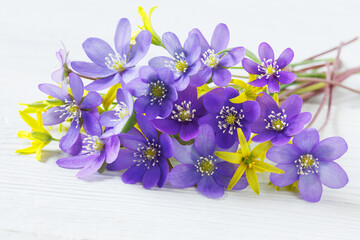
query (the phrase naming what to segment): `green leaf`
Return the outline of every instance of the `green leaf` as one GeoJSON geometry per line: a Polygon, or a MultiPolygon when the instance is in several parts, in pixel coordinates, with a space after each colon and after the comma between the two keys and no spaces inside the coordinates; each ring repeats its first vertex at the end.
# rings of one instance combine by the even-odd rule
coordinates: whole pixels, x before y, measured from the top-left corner
{"type": "Polygon", "coordinates": [[[134,110],[131,116],[123,128],[122,133],[125,133],[129,131],[136,123],[136,113],[134,110]]]}
{"type": "Polygon", "coordinates": [[[246,50],[246,56],[255,62],[259,64],[261,64],[261,62],[259,58],[253,53],[249,50],[247,48],[246,50]]]}

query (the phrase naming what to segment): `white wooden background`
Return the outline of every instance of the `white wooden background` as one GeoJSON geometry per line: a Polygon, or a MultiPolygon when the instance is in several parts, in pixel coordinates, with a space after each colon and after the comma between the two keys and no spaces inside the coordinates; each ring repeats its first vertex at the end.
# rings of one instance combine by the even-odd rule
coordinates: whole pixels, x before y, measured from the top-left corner
{"type": "MultiPolygon", "coordinates": [[[[159,34],[169,31],[176,32],[183,40],[190,28],[199,27],[209,38],[217,22],[227,22],[231,32],[231,46],[244,45],[256,52],[258,44],[262,41],[268,41],[278,54],[287,47],[292,47],[296,54],[295,60],[299,60],[359,35],[359,1],[320,1],[184,1],[100,1],[38,1],[2,1],[0,9],[0,174],[0,240],[11,240],[111,239],[359,239],[360,232],[360,123],[360,96],[341,89],[335,91],[334,107],[328,127],[321,134],[323,138],[338,135],[345,137],[350,149],[339,162],[348,173],[350,181],[345,188],[338,190],[324,188],[322,200],[315,204],[303,201],[297,193],[279,192],[267,185],[268,175],[263,175],[260,180],[261,195],[257,196],[249,189],[236,192],[227,192],[223,198],[218,200],[208,199],[197,192],[195,188],[183,189],[174,189],[167,185],[162,189],[144,190],[141,185],[126,185],[121,182],[120,173],[108,173],[83,181],[75,178],[76,171],[61,169],[54,162],[61,156],[55,145],[50,145],[43,154],[46,163],[37,162],[33,155],[23,156],[13,154],[16,149],[28,146],[29,142],[16,138],[17,130],[29,130],[17,113],[20,108],[17,103],[36,101],[45,97],[37,89],[37,84],[50,81],[50,74],[58,65],[54,53],[61,46],[60,39],[65,43],[73,60],[86,60],[81,44],[87,37],[94,36],[103,38],[111,43],[118,19],[128,17],[134,26],[141,23],[137,13],[137,6],[142,5],[147,8],[156,5],[160,6],[153,15],[153,22],[159,34]]],[[[360,66],[360,43],[358,42],[344,49],[342,55],[345,67],[360,66]]],[[[345,83],[360,90],[360,76],[354,76],[345,83]]],[[[304,108],[314,113],[320,98],[314,98],[304,108]]],[[[160,49],[153,47],[149,55],[164,53],[160,49]]]]}

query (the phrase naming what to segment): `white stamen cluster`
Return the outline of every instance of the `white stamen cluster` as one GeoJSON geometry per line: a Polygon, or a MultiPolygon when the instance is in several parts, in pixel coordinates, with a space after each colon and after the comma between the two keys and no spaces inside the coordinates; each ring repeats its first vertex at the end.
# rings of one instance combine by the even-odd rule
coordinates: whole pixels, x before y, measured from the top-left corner
{"type": "Polygon", "coordinates": [[[217,116],[216,115],[216,119],[220,119],[218,121],[218,126],[221,131],[222,129],[224,134],[228,129],[229,134],[233,135],[235,130],[239,127],[242,127],[240,120],[245,118],[245,116],[242,109],[241,108],[239,112],[233,107],[225,106],[223,106],[221,110],[217,116]]]}
{"type": "Polygon", "coordinates": [[[309,154],[303,154],[305,155],[301,155],[299,159],[295,160],[296,167],[298,167],[298,169],[297,173],[303,175],[307,175],[310,173],[318,173],[319,163],[318,159],[313,157],[313,155],[309,154]]]}
{"type": "Polygon", "coordinates": [[[176,104],[174,104],[174,109],[172,110],[172,114],[171,119],[177,120],[179,122],[191,122],[194,117],[194,115],[196,111],[195,109],[191,109],[191,101],[187,102],[185,99],[180,105],[176,104]]]}
{"type": "Polygon", "coordinates": [[[114,109],[115,112],[116,110],[115,116],[119,117],[117,118],[119,119],[114,119],[111,121],[120,121],[125,118],[125,117],[129,115],[129,110],[127,106],[124,102],[119,102],[121,103],[118,103],[114,109]]]}
{"type": "Polygon", "coordinates": [[[155,139],[151,139],[153,140],[148,140],[148,142],[146,146],[142,146],[140,143],[138,149],[137,147],[137,152],[133,153],[136,158],[138,158],[132,161],[136,162],[136,166],[141,166],[139,165],[144,164],[148,169],[151,167],[157,165],[155,164],[159,162],[159,160],[158,160],[161,155],[160,145],[156,143],[155,144],[155,139]]]}
{"type": "Polygon", "coordinates": [[[276,62],[275,60],[274,63],[272,59],[265,60],[267,59],[263,59],[263,60],[262,64],[257,66],[258,67],[258,71],[265,71],[265,73],[258,76],[260,77],[257,78],[261,78],[265,75],[268,80],[272,74],[273,75],[276,77],[279,77],[279,67],[276,62]]]}
{"type": "Polygon", "coordinates": [[[83,141],[82,152],[83,154],[90,155],[97,153],[103,150],[104,144],[104,142],[97,136],[87,136],[83,141]]]}
{"type": "Polygon", "coordinates": [[[207,66],[211,68],[212,68],[216,67],[219,61],[219,57],[215,52],[214,50],[210,49],[209,49],[203,53],[202,62],[207,66]]]}
{"type": "Polygon", "coordinates": [[[188,64],[186,60],[186,56],[185,56],[184,52],[179,53],[175,53],[175,57],[174,61],[165,61],[165,67],[167,67],[171,69],[174,73],[176,78],[180,76],[187,71],[188,67],[188,64]]]}
{"type": "Polygon", "coordinates": [[[267,126],[265,128],[269,130],[273,130],[280,131],[282,130],[290,124],[286,122],[286,118],[287,116],[284,109],[282,109],[282,112],[276,113],[273,111],[272,110],[270,115],[268,115],[268,119],[264,119],[265,122],[267,122],[267,126]]]}
{"type": "Polygon", "coordinates": [[[112,70],[119,71],[117,72],[122,72],[125,68],[126,61],[126,57],[125,53],[122,57],[119,53],[117,53],[114,55],[110,53],[109,56],[110,57],[105,57],[105,63],[108,68],[112,70]]]}
{"type": "Polygon", "coordinates": [[[74,121],[76,121],[77,125],[76,127],[79,127],[80,124],[81,112],[78,105],[77,105],[75,100],[70,101],[66,99],[65,100],[65,104],[58,107],[63,108],[55,111],[56,112],[62,112],[62,115],[60,115],[60,118],[66,117],[64,121],[68,121],[72,123],[74,121]]]}
{"type": "Polygon", "coordinates": [[[144,95],[150,95],[151,99],[150,101],[150,105],[152,105],[156,102],[158,102],[160,106],[161,105],[163,100],[166,98],[167,89],[164,84],[163,81],[160,80],[154,81],[147,84],[149,89],[148,93],[144,95]]]}
{"type": "Polygon", "coordinates": [[[207,157],[200,157],[195,165],[197,172],[200,172],[202,177],[203,176],[205,175],[209,176],[213,175],[215,171],[217,168],[215,165],[216,159],[212,158],[214,157],[210,155],[207,157]]]}

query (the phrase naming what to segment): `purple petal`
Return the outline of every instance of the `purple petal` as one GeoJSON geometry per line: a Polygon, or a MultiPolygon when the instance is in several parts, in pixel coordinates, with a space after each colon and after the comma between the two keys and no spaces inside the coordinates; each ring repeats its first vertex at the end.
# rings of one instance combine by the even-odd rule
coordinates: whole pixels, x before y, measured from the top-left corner
{"type": "Polygon", "coordinates": [[[150,82],[158,80],[159,78],[157,71],[152,67],[148,66],[142,66],[139,71],[139,75],[142,80],[145,80],[146,83],[150,83],[150,82]]]}
{"type": "Polygon", "coordinates": [[[149,189],[155,186],[158,182],[160,178],[160,168],[156,163],[156,165],[147,170],[144,175],[142,181],[142,185],[143,183],[144,188],[149,189]]]}
{"type": "Polygon", "coordinates": [[[82,152],[83,146],[83,142],[86,136],[80,133],[74,144],[69,148],[65,149],[60,147],[62,151],[71,155],[76,156],[74,155],[78,155],[82,152]]]}
{"type": "Polygon", "coordinates": [[[286,127],[283,132],[285,135],[290,136],[298,134],[304,127],[304,125],[310,121],[312,116],[311,113],[307,112],[302,112],[304,113],[301,113],[294,119],[288,122],[289,124],[290,125],[286,127]]]}
{"type": "Polygon", "coordinates": [[[103,68],[107,68],[107,65],[104,63],[106,62],[105,58],[110,56],[108,55],[111,54],[115,55],[114,51],[113,50],[108,43],[98,38],[88,38],[82,45],[85,52],[88,57],[96,64],[103,67],[103,68]]]}
{"type": "Polygon", "coordinates": [[[196,74],[190,78],[190,85],[194,87],[199,87],[205,84],[210,78],[212,74],[212,69],[206,66],[203,69],[199,70],[197,74],[196,74]]]}
{"type": "Polygon", "coordinates": [[[194,164],[193,158],[197,160],[200,156],[196,153],[192,145],[181,145],[175,138],[171,141],[173,141],[174,151],[173,157],[178,161],[184,164],[194,164]]]}
{"type": "Polygon", "coordinates": [[[64,71],[63,67],[53,72],[51,75],[52,80],[58,83],[61,83],[63,81],[64,77],[64,71]]]}
{"type": "Polygon", "coordinates": [[[280,91],[280,87],[279,84],[276,79],[274,79],[273,75],[269,77],[268,88],[269,92],[272,93],[278,92],[280,91]]]}
{"type": "Polygon", "coordinates": [[[198,74],[196,73],[200,70],[201,66],[201,62],[202,61],[198,60],[196,61],[190,66],[189,67],[187,70],[187,73],[186,71],[187,76],[191,76],[190,77],[196,74],[198,74]]]}
{"type": "Polygon", "coordinates": [[[168,100],[166,100],[162,102],[161,109],[159,115],[159,116],[163,118],[167,118],[170,115],[173,108],[173,104],[172,101],[168,100]]]}
{"type": "Polygon", "coordinates": [[[230,33],[228,28],[225,24],[221,23],[216,26],[212,36],[211,42],[211,46],[215,51],[217,53],[227,48],[230,38],[230,33]]]}
{"type": "Polygon", "coordinates": [[[201,53],[203,53],[209,49],[210,49],[210,46],[207,41],[203,35],[199,30],[200,29],[195,28],[191,30],[188,35],[197,34],[199,38],[200,41],[201,53]]]}
{"type": "Polygon", "coordinates": [[[245,56],[246,51],[244,47],[238,47],[231,49],[226,55],[221,58],[218,64],[221,66],[226,67],[231,67],[236,65],[240,63],[245,56]]]}
{"type": "Polygon", "coordinates": [[[259,56],[261,61],[264,62],[269,59],[274,60],[274,54],[273,50],[270,45],[265,42],[263,42],[259,45],[258,52],[259,56]]]}
{"type": "Polygon", "coordinates": [[[137,148],[142,147],[146,145],[146,138],[145,140],[144,136],[135,136],[127,134],[120,134],[120,139],[121,145],[125,146],[124,147],[134,151],[137,151],[137,148]]]}
{"type": "Polygon", "coordinates": [[[180,53],[183,51],[182,46],[178,38],[174,33],[170,32],[165,32],[162,37],[162,41],[167,51],[174,57],[175,57],[175,53],[181,54],[180,53]]]}
{"type": "Polygon", "coordinates": [[[178,91],[182,91],[188,87],[190,80],[189,76],[183,74],[180,78],[175,81],[173,85],[176,89],[178,91]]]}
{"type": "Polygon", "coordinates": [[[175,63],[174,60],[168,57],[161,56],[159,57],[155,57],[149,60],[148,64],[152,67],[157,68],[161,68],[165,67],[171,63],[175,63]]]}
{"type": "Polygon", "coordinates": [[[188,141],[196,137],[199,133],[199,128],[197,124],[191,123],[187,123],[189,124],[182,124],[179,133],[179,137],[184,141],[188,141]]]}
{"type": "Polygon", "coordinates": [[[173,156],[174,152],[174,148],[173,143],[170,137],[166,134],[161,134],[159,138],[159,143],[161,147],[160,146],[161,154],[161,155],[165,157],[166,158],[171,158],[173,156]]]}
{"type": "Polygon", "coordinates": [[[158,164],[160,168],[160,178],[157,184],[158,184],[158,187],[161,188],[164,186],[167,180],[169,172],[169,166],[166,160],[167,159],[161,158],[158,164]]]}
{"type": "MultiPolygon", "coordinates": [[[[236,132],[235,130],[233,135],[232,135],[227,132],[227,130],[224,134],[221,130],[216,133],[216,144],[221,148],[222,148],[226,149],[231,147],[237,140],[236,132]]],[[[244,136],[247,138],[249,137],[249,133],[248,136],[244,136]]],[[[245,133],[243,134],[245,135],[245,133]]]]}
{"type": "Polygon", "coordinates": [[[69,83],[71,90],[73,96],[76,103],[78,104],[81,102],[84,92],[84,86],[82,81],[79,76],[73,73],[70,73],[69,76],[69,83]]]}
{"type": "Polygon", "coordinates": [[[174,75],[172,71],[170,69],[166,68],[159,68],[161,69],[157,69],[158,77],[157,81],[158,79],[159,81],[159,79],[163,81],[164,83],[168,84],[172,84],[174,81],[174,75]]]}
{"type": "Polygon", "coordinates": [[[341,157],[347,151],[348,147],[346,141],[341,137],[331,137],[321,141],[312,149],[311,153],[320,161],[332,161],[337,159],[341,157]]]}
{"type": "Polygon", "coordinates": [[[230,71],[224,68],[220,67],[216,67],[213,71],[213,74],[212,79],[215,85],[222,87],[224,87],[228,84],[230,83],[231,79],[231,75],[230,71]]]}
{"type": "MultiPolygon", "coordinates": [[[[147,117],[151,120],[151,119],[155,119],[158,115],[159,116],[162,109],[162,107],[158,104],[156,103],[152,105],[150,104],[146,107],[145,112],[147,117]]],[[[170,108],[171,110],[171,107],[170,108]]]]}
{"type": "Polygon", "coordinates": [[[170,100],[172,102],[176,101],[178,98],[178,96],[176,88],[172,85],[168,85],[168,89],[166,90],[168,90],[167,94],[168,100],[170,100]]]}
{"type": "MultiPolygon", "coordinates": [[[[149,87],[139,78],[135,78],[126,85],[126,88],[131,94],[132,95],[136,97],[141,97],[145,94],[147,93],[149,87]]],[[[141,69],[140,70],[141,72],[141,69]]]]}
{"type": "Polygon", "coordinates": [[[65,120],[68,115],[68,114],[63,115],[64,111],[64,108],[62,107],[53,107],[44,112],[43,115],[43,125],[46,126],[55,125],[61,123],[65,120]]]}
{"type": "Polygon", "coordinates": [[[123,88],[131,81],[136,78],[139,77],[139,71],[140,67],[135,66],[130,68],[125,68],[125,70],[123,72],[119,73],[121,76],[121,82],[120,82],[123,86],[123,88]]]}
{"type": "Polygon", "coordinates": [[[99,120],[102,126],[107,127],[113,127],[118,123],[119,117],[114,114],[117,112],[113,111],[108,111],[104,112],[100,115],[99,120]]]}
{"type": "Polygon", "coordinates": [[[297,95],[291,95],[282,103],[281,108],[284,109],[287,116],[287,119],[289,119],[298,114],[302,111],[301,110],[303,102],[301,97],[297,95]]]}
{"type": "Polygon", "coordinates": [[[140,114],[137,114],[136,116],[137,122],[142,132],[147,138],[147,139],[151,140],[155,140],[157,143],[158,137],[158,135],[156,130],[148,118],[140,114]]]}
{"type": "Polygon", "coordinates": [[[201,177],[201,175],[197,170],[194,165],[186,164],[182,164],[175,166],[170,172],[168,178],[169,183],[173,186],[179,188],[185,188],[190,187],[196,184],[200,181],[201,177]]]}
{"type": "Polygon", "coordinates": [[[109,164],[115,161],[115,160],[118,156],[118,155],[120,148],[120,141],[118,136],[112,136],[105,144],[106,162],[109,164]]]}
{"type": "Polygon", "coordinates": [[[291,48],[287,48],[282,52],[276,62],[278,67],[278,69],[282,69],[286,67],[286,66],[290,64],[294,57],[294,53],[292,49],[291,48]]]}
{"type": "Polygon", "coordinates": [[[87,85],[85,88],[88,91],[97,91],[105,89],[110,87],[118,83],[120,83],[121,79],[120,74],[117,73],[101,79],[98,79],[87,85]]]}
{"type": "Polygon", "coordinates": [[[125,89],[119,88],[117,91],[116,97],[117,101],[118,104],[122,102],[125,103],[128,108],[130,114],[133,110],[133,99],[130,93],[130,92],[125,89]]]}
{"type": "Polygon", "coordinates": [[[176,135],[179,131],[181,126],[182,125],[177,122],[179,121],[167,119],[153,119],[151,121],[154,127],[156,128],[160,131],[170,135],[176,135]]]}
{"type": "Polygon", "coordinates": [[[269,81],[268,76],[266,75],[260,78],[258,78],[248,83],[249,85],[257,87],[263,87],[267,85],[269,81]]]}
{"type": "Polygon", "coordinates": [[[79,107],[82,109],[89,109],[94,108],[102,104],[102,99],[99,93],[95,92],[89,92],[84,98],[82,102],[80,103],[79,107]]]}
{"type": "Polygon", "coordinates": [[[244,58],[242,61],[242,65],[243,67],[248,73],[257,75],[264,74],[265,72],[261,67],[259,71],[259,64],[247,58],[244,58]]]}
{"type": "Polygon", "coordinates": [[[39,84],[38,86],[39,90],[50,96],[58,99],[64,102],[67,97],[67,95],[64,95],[62,89],[59,87],[52,84],[39,84]]]}
{"type": "Polygon", "coordinates": [[[223,97],[218,95],[212,94],[208,94],[204,99],[203,103],[204,105],[204,106],[209,113],[218,113],[221,109],[224,103],[223,97]]]}
{"type": "Polygon", "coordinates": [[[279,164],[275,166],[285,171],[285,173],[283,174],[270,173],[270,181],[275,185],[279,187],[284,187],[289,185],[295,182],[299,179],[299,176],[297,172],[298,169],[295,164],[279,164]]]}
{"type": "Polygon", "coordinates": [[[102,129],[98,119],[94,115],[90,113],[85,111],[81,111],[83,121],[83,125],[84,129],[87,134],[92,135],[100,136],[102,133],[102,129]]]}
{"type": "Polygon", "coordinates": [[[259,104],[255,101],[246,101],[241,104],[244,116],[245,116],[244,120],[248,123],[252,123],[256,121],[258,118],[260,113],[260,109],[259,104]]]}
{"type": "Polygon", "coordinates": [[[199,132],[198,136],[195,139],[194,144],[195,148],[200,155],[204,157],[206,157],[210,155],[213,155],[215,147],[215,135],[211,126],[206,124],[204,124],[199,127],[199,132]]]}
{"type": "Polygon", "coordinates": [[[134,104],[134,110],[138,113],[145,113],[146,108],[150,103],[150,96],[142,96],[137,99],[136,100],[134,104]]]}
{"type": "Polygon", "coordinates": [[[144,175],[148,168],[143,165],[138,166],[134,165],[133,164],[122,176],[122,181],[127,184],[134,184],[141,181],[142,180],[144,175]]]}
{"type": "Polygon", "coordinates": [[[178,105],[185,101],[188,102],[190,101],[193,104],[197,99],[197,91],[196,87],[188,86],[185,90],[178,92],[178,98],[176,102],[178,105]]]}
{"type": "Polygon", "coordinates": [[[123,19],[120,19],[117,26],[114,40],[115,44],[116,51],[122,56],[126,55],[129,53],[131,36],[131,26],[129,20],[125,18],[121,18],[123,19]]]}
{"type": "Polygon", "coordinates": [[[278,146],[274,146],[272,147],[267,151],[266,158],[276,163],[287,164],[293,163],[299,158],[301,154],[301,150],[294,145],[292,144],[284,144],[286,145],[278,146]]]}
{"type": "Polygon", "coordinates": [[[261,132],[257,135],[253,137],[252,136],[252,141],[257,142],[265,142],[275,137],[276,136],[276,132],[274,131],[265,130],[261,132]]]}
{"type": "Polygon", "coordinates": [[[317,202],[320,200],[322,193],[322,186],[319,178],[317,174],[310,174],[306,175],[300,175],[299,178],[299,183],[298,185],[300,194],[304,200],[311,202],[317,202]]]}
{"type": "Polygon", "coordinates": [[[126,169],[133,165],[135,160],[138,158],[134,156],[134,151],[133,151],[126,149],[120,149],[118,153],[117,157],[114,162],[111,163],[107,165],[107,169],[111,171],[117,171],[121,170],[126,169]]]}
{"type": "Polygon", "coordinates": [[[295,136],[294,135],[293,141],[292,139],[294,145],[298,147],[302,152],[303,154],[307,154],[311,153],[313,148],[319,141],[319,135],[318,131],[314,128],[307,128],[309,129],[305,129],[299,133],[295,136]]]}
{"type": "Polygon", "coordinates": [[[257,101],[260,107],[260,114],[263,118],[267,118],[271,113],[273,110],[275,113],[279,112],[279,108],[277,104],[273,98],[269,95],[265,93],[261,93],[263,94],[259,94],[257,98],[257,101]]]}
{"type": "Polygon", "coordinates": [[[276,146],[279,146],[285,144],[289,142],[291,138],[291,136],[287,136],[282,132],[277,132],[277,135],[275,137],[271,139],[271,143],[276,146]]]}
{"type": "Polygon", "coordinates": [[[135,45],[132,46],[130,50],[128,58],[129,60],[127,64],[127,65],[131,66],[135,66],[146,54],[148,51],[149,50],[152,38],[152,36],[150,32],[146,30],[142,30],[138,35],[135,40],[136,41],[135,45]]]}
{"type": "Polygon", "coordinates": [[[72,62],[71,63],[71,67],[77,72],[85,76],[95,78],[100,78],[107,77],[117,72],[108,68],[100,66],[94,63],[85,62],[79,61],[74,61],[72,62]]]}
{"type": "Polygon", "coordinates": [[[296,78],[297,75],[295,73],[284,71],[280,71],[276,76],[276,81],[277,79],[280,83],[285,84],[289,84],[293,82],[296,78]]]}
{"type": "Polygon", "coordinates": [[[192,65],[196,60],[198,60],[201,53],[200,39],[199,38],[197,34],[191,34],[193,35],[189,35],[184,44],[184,49],[186,56],[186,60],[188,64],[188,65],[192,65]]]}
{"type": "Polygon", "coordinates": [[[89,162],[89,165],[85,166],[83,169],[78,172],[76,176],[79,178],[83,178],[87,176],[89,176],[97,172],[101,167],[104,162],[105,157],[104,155],[106,154],[102,153],[98,158],[94,159],[94,161],[93,162],[89,162]]]}
{"type": "Polygon", "coordinates": [[[220,185],[216,182],[212,176],[205,176],[201,178],[197,185],[197,189],[204,195],[210,198],[219,198],[223,196],[224,194],[224,187],[220,185]]]}
{"type": "Polygon", "coordinates": [[[73,120],[65,136],[62,137],[59,145],[62,150],[66,152],[66,150],[71,148],[74,145],[78,138],[80,133],[80,126],[76,126],[78,125],[76,121],[74,120],[73,120]]]}
{"type": "Polygon", "coordinates": [[[320,162],[318,171],[318,175],[321,182],[321,183],[330,188],[334,188],[336,189],[344,187],[348,182],[349,180],[347,175],[343,168],[342,168],[336,163],[331,161],[329,162],[320,162]]]}
{"type": "Polygon", "coordinates": [[[58,166],[69,169],[78,169],[82,168],[88,164],[88,162],[90,162],[97,158],[98,158],[99,155],[95,154],[91,155],[84,155],[72,156],[58,159],[56,162],[58,166]]]}

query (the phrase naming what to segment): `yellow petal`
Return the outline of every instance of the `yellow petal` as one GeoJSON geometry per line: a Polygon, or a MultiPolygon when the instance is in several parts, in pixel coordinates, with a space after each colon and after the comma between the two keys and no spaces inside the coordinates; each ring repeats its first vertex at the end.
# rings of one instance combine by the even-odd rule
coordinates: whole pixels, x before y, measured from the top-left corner
{"type": "Polygon", "coordinates": [[[30,127],[35,129],[38,128],[38,124],[36,120],[32,117],[27,114],[20,111],[19,112],[21,117],[30,127]]]}
{"type": "Polygon", "coordinates": [[[250,186],[255,193],[258,194],[259,194],[259,187],[258,180],[255,169],[253,168],[247,168],[246,171],[246,177],[250,186]]]}
{"type": "Polygon", "coordinates": [[[277,104],[278,106],[279,104],[279,98],[277,93],[274,93],[273,96],[273,98],[277,104]]]}
{"type": "Polygon", "coordinates": [[[249,74],[249,82],[253,81],[257,79],[257,76],[253,74],[249,74]]]}
{"type": "Polygon", "coordinates": [[[108,110],[111,104],[112,104],[116,97],[117,89],[120,88],[121,88],[121,84],[119,83],[111,87],[106,94],[103,100],[103,106],[105,110],[108,110]]]}
{"type": "Polygon", "coordinates": [[[251,152],[251,155],[253,159],[256,159],[261,157],[265,153],[272,147],[272,145],[270,141],[268,141],[257,145],[251,152]]]}
{"type": "Polygon", "coordinates": [[[41,151],[43,147],[43,146],[40,145],[40,147],[39,145],[36,151],[36,155],[35,158],[39,161],[41,161],[41,151]]]}
{"type": "Polygon", "coordinates": [[[19,131],[17,134],[18,137],[21,138],[27,139],[30,140],[35,140],[31,137],[31,133],[26,131],[19,131]]]}
{"type": "Polygon", "coordinates": [[[32,130],[31,135],[33,138],[43,142],[50,142],[52,140],[52,136],[46,132],[40,131],[33,131],[32,130]]]}
{"type": "Polygon", "coordinates": [[[230,99],[230,102],[235,103],[242,103],[248,100],[247,96],[245,92],[242,92],[241,94],[234,98],[230,99]]]}
{"type": "Polygon", "coordinates": [[[285,172],[283,170],[273,166],[267,163],[260,161],[256,161],[255,159],[255,165],[253,166],[256,166],[264,171],[275,173],[281,174],[285,172]]]}
{"type": "Polygon", "coordinates": [[[248,166],[244,163],[241,163],[234,174],[234,175],[230,181],[229,186],[228,184],[228,189],[231,190],[239,180],[243,174],[245,170],[247,167],[248,166]]]}
{"type": "Polygon", "coordinates": [[[256,165],[252,165],[252,168],[254,168],[256,172],[259,172],[262,173],[266,171],[256,165]]]}
{"type": "Polygon", "coordinates": [[[231,79],[230,83],[232,83],[241,87],[245,90],[247,88],[247,84],[243,81],[239,79],[231,79]]]}
{"type": "Polygon", "coordinates": [[[237,128],[237,131],[240,144],[241,150],[242,153],[244,157],[246,157],[250,156],[250,152],[248,144],[242,130],[240,129],[242,128],[237,128]]]}
{"type": "Polygon", "coordinates": [[[34,145],[33,145],[29,147],[22,149],[16,150],[15,153],[24,154],[31,154],[36,153],[38,146],[38,144],[34,145]]]}
{"type": "Polygon", "coordinates": [[[229,152],[225,152],[215,151],[214,155],[215,154],[218,157],[228,162],[236,164],[240,164],[241,160],[241,155],[237,153],[229,152]]]}
{"type": "Polygon", "coordinates": [[[44,129],[43,125],[42,112],[41,111],[37,111],[36,113],[38,126],[42,129],[44,129]]]}

